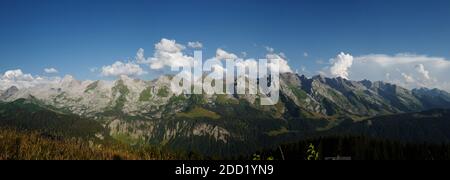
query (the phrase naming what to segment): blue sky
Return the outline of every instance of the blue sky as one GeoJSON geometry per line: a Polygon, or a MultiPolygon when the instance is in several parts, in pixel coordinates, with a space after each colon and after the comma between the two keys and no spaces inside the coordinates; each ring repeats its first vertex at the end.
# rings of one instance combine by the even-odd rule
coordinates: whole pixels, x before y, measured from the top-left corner
{"type": "MultiPolygon", "coordinates": [[[[277,52],[284,52],[292,69],[300,69],[303,65],[312,75],[326,66],[316,61],[327,62],[341,52],[351,53],[354,57],[372,54],[394,55],[400,53],[409,53],[450,59],[450,1],[446,0],[272,0],[178,0],[153,0],[149,1],[123,0],[0,0],[0,72],[13,69],[20,69],[34,75],[43,74],[43,68],[54,67],[62,74],[71,74],[80,79],[97,79],[99,74],[90,72],[90,68],[110,65],[118,60],[125,60],[135,57],[138,48],[146,48],[146,56],[152,56],[154,45],[164,38],[173,39],[182,44],[192,41],[199,41],[203,43],[204,58],[214,56],[217,47],[238,54],[246,51],[250,57],[265,57],[265,46],[273,47],[277,52]],[[306,51],[309,57],[303,56],[306,51]]],[[[150,78],[153,74],[150,69],[146,69],[149,73],[143,78],[150,78]]]]}

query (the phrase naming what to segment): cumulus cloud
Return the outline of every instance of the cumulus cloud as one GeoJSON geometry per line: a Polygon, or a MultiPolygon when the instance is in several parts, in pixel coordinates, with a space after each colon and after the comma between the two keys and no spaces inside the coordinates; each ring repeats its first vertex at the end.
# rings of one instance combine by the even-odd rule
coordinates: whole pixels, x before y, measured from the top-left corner
{"type": "Polygon", "coordinates": [[[244,60],[240,60],[236,61],[236,66],[240,68],[245,69],[247,72],[250,69],[258,69],[258,64],[256,60],[254,59],[248,59],[244,60]]]}
{"type": "Polygon", "coordinates": [[[219,49],[216,50],[216,57],[214,57],[218,60],[234,60],[238,58],[236,54],[230,53],[224,50],[219,48],[219,49]]]}
{"type": "Polygon", "coordinates": [[[417,66],[416,64],[416,69],[419,74],[423,76],[423,78],[427,79],[425,80],[430,80],[429,71],[425,70],[425,68],[423,64],[418,64],[417,66]]]}
{"type": "Polygon", "coordinates": [[[422,87],[433,88],[437,88],[450,91],[450,79],[448,78],[450,73],[450,61],[441,57],[432,57],[424,55],[408,54],[404,53],[395,55],[375,54],[366,55],[355,57],[341,53],[335,59],[331,60],[332,66],[327,68],[328,75],[339,76],[354,80],[361,80],[366,79],[374,81],[384,81],[397,84],[409,88],[417,88],[422,87]]]}
{"type": "Polygon", "coordinates": [[[107,66],[103,66],[102,68],[101,75],[106,77],[111,76],[118,76],[122,75],[133,76],[138,76],[148,73],[142,69],[139,65],[131,62],[125,63],[118,61],[117,60],[114,64],[107,66]]]}
{"type": "Polygon", "coordinates": [[[30,74],[24,73],[23,73],[21,69],[18,69],[14,70],[9,70],[4,73],[0,78],[0,89],[3,90],[7,89],[13,86],[15,86],[19,88],[19,89],[32,87],[44,84],[56,83],[58,82],[60,78],[58,77],[43,77],[37,76],[35,77],[30,74]]]}
{"type": "Polygon", "coordinates": [[[203,44],[197,41],[195,42],[188,42],[188,47],[195,49],[199,49],[203,47],[203,44]]]}
{"type": "Polygon", "coordinates": [[[341,77],[347,79],[349,79],[349,68],[351,67],[353,63],[353,59],[354,59],[352,55],[341,52],[342,53],[338,54],[336,58],[330,60],[330,61],[332,65],[330,69],[330,72],[332,76],[337,77],[341,77]]]}
{"type": "Polygon", "coordinates": [[[18,70],[12,70],[6,71],[2,77],[2,79],[6,80],[17,81],[32,81],[34,79],[32,75],[30,74],[24,74],[21,69],[16,69],[18,70]]]}
{"type": "MultiPolygon", "coordinates": [[[[211,66],[212,69],[219,74],[226,74],[227,69],[225,68],[226,62],[226,61],[231,60],[235,60],[239,62],[240,62],[240,60],[237,55],[234,54],[226,51],[220,48],[219,47],[216,51],[216,55],[213,57],[207,60],[208,61],[214,61],[222,63],[220,64],[215,64],[211,66]]],[[[214,76],[212,77],[219,78],[215,76],[214,76]]]]}
{"type": "MultiPolygon", "coordinates": [[[[279,54],[274,53],[274,52],[273,48],[267,47],[268,53],[265,58],[266,58],[268,62],[268,66],[269,70],[276,72],[284,73],[289,72],[293,72],[288,63],[284,54],[285,53],[277,53],[279,54]],[[276,69],[274,68],[279,67],[276,69]]],[[[247,69],[245,70],[252,69],[258,69],[258,61],[252,58],[246,59],[245,60],[240,58],[235,54],[231,53],[219,48],[216,52],[216,56],[214,58],[218,60],[237,60],[236,62],[236,66],[239,67],[247,69]]]]}
{"type": "Polygon", "coordinates": [[[58,70],[54,68],[46,68],[45,67],[44,72],[48,74],[53,74],[58,73],[58,70]]]}
{"type": "Polygon", "coordinates": [[[282,73],[293,72],[289,65],[288,64],[288,60],[287,62],[285,55],[282,53],[278,54],[272,53],[270,53],[266,55],[266,60],[267,58],[268,62],[269,69],[275,72],[279,71],[278,72],[282,73]],[[280,68],[278,69],[273,68],[277,66],[274,65],[276,65],[280,68]]]}
{"type": "Polygon", "coordinates": [[[415,79],[410,75],[404,74],[406,73],[401,73],[401,75],[403,78],[406,84],[408,84],[415,83],[415,79]]]}
{"type": "Polygon", "coordinates": [[[136,56],[137,62],[143,64],[148,64],[151,69],[157,70],[162,69],[166,67],[177,67],[192,66],[195,61],[193,57],[184,54],[183,51],[186,47],[180,44],[176,43],[176,41],[163,38],[162,40],[155,45],[155,51],[153,57],[145,58],[143,49],[139,49],[136,56]]]}
{"type": "MultiPolygon", "coordinates": [[[[178,44],[175,40],[171,40],[163,38],[162,40],[155,45],[155,50],[153,56],[146,58],[144,54],[144,49],[139,49],[136,55],[136,62],[140,64],[148,64],[151,69],[156,70],[160,70],[165,68],[191,66],[195,66],[199,63],[191,56],[187,55],[183,52],[186,48],[183,44],[178,44]]],[[[280,66],[278,71],[282,73],[287,72],[292,72],[292,70],[288,64],[286,56],[282,53],[275,53],[274,49],[269,47],[265,47],[268,52],[265,58],[267,59],[269,64],[269,68],[272,68],[274,70],[275,65],[280,66]]],[[[236,54],[228,52],[220,48],[218,48],[214,57],[210,58],[212,59],[221,61],[232,60],[242,60],[237,65],[244,66],[248,69],[249,68],[257,68],[257,61],[251,58],[244,60],[239,58],[236,54]]],[[[192,48],[199,47],[200,43],[190,42],[187,46],[192,48]]],[[[216,67],[216,69],[226,70],[223,65],[222,67],[216,67]]]]}
{"type": "Polygon", "coordinates": [[[136,59],[137,63],[146,64],[144,63],[149,63],[149,61],[145,58],[144,53],[145,52],[143,48],[142,48],[138,49],[138,50],[136,54],[136,59]]]}

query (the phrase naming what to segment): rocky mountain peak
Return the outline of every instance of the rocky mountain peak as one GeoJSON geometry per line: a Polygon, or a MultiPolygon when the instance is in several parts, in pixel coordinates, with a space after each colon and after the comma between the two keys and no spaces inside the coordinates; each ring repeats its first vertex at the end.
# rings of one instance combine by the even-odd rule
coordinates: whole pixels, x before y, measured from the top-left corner
{"type": "Polygon", "coordinates": [[[66,75],[61,81],[60,83],[61,87],[68,88],[73,88],[77,86],[80,86],[81,85],[81,81],[76,80],[73,76],[69,75],[66,75]]]}
{"type": "Polygon", "coordinates": [[[14,93],[20,90],[15,86],[13,86],[9,88],[4,92],[14,93]]]}
{"type": "MultiPolygon", "coordinates": [[[[280,93],[288,99],[282,99],[283,103],[293,110],[305,109],[311,112],[326,115],[344,114],[349,113],[358,115],[369,116],[392,112],[408,112],[422,109],[429,104],[434,104],[436,108],[450,102],[450,96],[446,92],[438,90],[419,89],[412,91],[393,84],[381,82],[372,82],[367,80],[359,81],[353,81],[342,78],[330,78],[320,75],[309,78],[305,76],[292,73],[282,73],[280,77],[282,87],[280,93]],[[424,102],[434,96],[433,102],[424,102]],[[294,102],[295,106],[289,105],[290,102],[294,102]]],[[[12,101],[16,99],[32,96],[55,107],[73,109],[77,114],[94,113],[100,113],[106,109],[119,104],[120,109],[124,109],[128,112],[138,114],[153,111],[157,108],[163,108],[171,103],[172,94],[170,86],[172,76],[166,75],[151,81],[138,80],[127,76],[121,76],[115,81],[79,81],[71,76],[66,76],[58,84],[47,87],[31,88],[18,91],[17,87],[12,87],[1,94],[2,101],[12,101]]],[[[238,96],[252,104],[256,102],[258,96],[247,94],[238,96]]],[[[220,100],[226,102],[236,96],[224,96],[220,100]]],[[[208,99],[206,102],[214,104],[215,98],[204,96],[208,99]]],[[[178,105],[182,107],[189,103],[180,101],[178,105]]]]}
{"type": "Polygon", "coordinates": [[[313,81],[318,81],[324,83],[325,83],[327,79],[328,78],[321,74],[314,76],[312,78],[313,81]]]}
{"type": "Polygon", "coordinates": [[[0,100],[5,100],[15,95],[19,90],[16,86],[13,86],[9,88],[2,93],[1,94],[0,96],[0,100]]]}

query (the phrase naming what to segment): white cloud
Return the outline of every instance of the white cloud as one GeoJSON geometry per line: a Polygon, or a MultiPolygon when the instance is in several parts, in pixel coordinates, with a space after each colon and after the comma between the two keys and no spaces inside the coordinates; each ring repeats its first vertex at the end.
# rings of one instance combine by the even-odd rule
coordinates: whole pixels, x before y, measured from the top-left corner
{"type": "Polygon", "coordinates": [[[242,60],[236,61],[236,66],[240,68],[246,69],[247,72],[250,69],[258,69],[258,64],[256,60],[254,59],[248,59],[246,60],[242,60]]]}
{"type": "Polygon", "coordinates": [[[136,54],[136,59],[137,63],[141,63],[144,64],[149,62],[147,60],[144,56],[144,50],[145,49],[142,48],[138,49],[138,50],[136,54]]]}
{"type": "Polygon", "coordinates": [[[2,77],[2,79],[7,80],[16,81],[14,80],[23,81],[32,81],[34,79],[31,74],[25,74],[19,69],[15,70],[12,70],[6,71],[2,77]]]}
{"type": "Polygon", "coordinates": [[[224,50],[219,48],[219,49],[216,50],[216,57],[214,57],[218,60],[234,60],[238,58],[237,55],[236,55],[232,53],[228,53],[228,52],[224,50]]]}
{"type": "MultiPolygon", "coordinates": [[[[293,72],[288,63],[284,54],[284,53],[275,54],[270,47],[267,47],[269,52],[266,56],[266,58],[268,62],[268,68],[273,71],[282,73],[289,72],[293,72]],[[279,69],[275,69],[276,65],[278,65],[279,69]]],[[[251,58],[243,60],[243,59],[238,58],[238,56],[232,53],[230,53],[224,50],[219,48],[216,52],[216,56],[214,58],[218,60],[240,60],[236,62],[236,66],[243,68],[250,69],[258,69],[258,63],[255,59],[251,58]]]]}
{"type": "Polygon", "coordinates": [[[181,45],[182,44],[177,44],[175,40],[171,40],[163,38],[159,43],[155,44],[155,49],[158,51],[162,51],[171,53],[175,53],[180,52],[185,49],[185,46],[181,45]]]}
{"type": "Polygon", "coordinates": [[[407,84],[415,83],[415,79],[410,75],[404,74],[406,73],[401,73],[402,76],[404,80],[407,84]]]}
{"type": "Polygon", "coordinates": [[[195,49],[201,49],[203,46],[203,44],[197,41],[195,42],[188,42],[188,47],[195,49]]]}
{"type": "Polygon", "coordinates": [[[304,52],[303,55],[304,57],[308,57],[309,56],[308,52],[304,52]]]}
{"type": "Polygon", "coordinates": [[[325,68],[331,75],[345,77],[354,80],[361,80],[366,79],[374,81],[384,81],[397,84],[407,88],[417,88],[422,87],[433,88],[437,88],[450,91],[450,80],[449,76],[450,72],[450,61],[444,58],[438,57],[432,57],[424,55],[408,54],[404,53],[395,55],[375,54],[366,55],[355,57],[352,59],[350,55],[346,55],[341,53],[338,57],[332,60],[332,67],[325,68]]]}
{"type": "Polygon", "coordinates": [[[148,64],[151,69],[157,70],[162,69],[166,67],[181,67],[191,65],[194,63],[194,58],[183,54],[183,51],[186,47],[180,44],[177,44],[175,40],[169,40],[163,38],[159,43],[155,44],[155,51],[153,57],[147,58],[147,60],[144,56],[144,50],[139,48],[136,58],[138,63],[144,64],[148,64]]]}
{"type": "Polygon", "coordinates": [[[422,75],[426,80],[430,80],[429,71],[425,70],[425,68],[423,64],[417,64],[419,65],[415,65],[417,66],[415,67],[418,73],[422,75]]]}
{"type": "Polygon", "coordinates": [[[38,76],[34,77],[30,74],[23,73],[21,69],[17,69],[15,70],[9,70],[4,73],[0,78],[0,90],[4,90],[10,88],[11,86],[15,86],[19,88],[19,89],[32,87],[44,84],[56,83],[58,82],[60,78],[58,77],[42,77],[38,76]]]}
{"type": "Polygon", "coordinates": [[[265,47],[266,51],[268,51],[269,53],[273,53],[275,51],[274,48],[267,46],[265,47]]]}
{"type": "Polygon", "coordinates": [[[332,65],[330,69],[330,72],[332,76],[337,77],[341,77],[347,79],[348,79],[349,75],[349,68],[352,66],[353,62],[353,56],[349,55],[351,54],[346,54],[342,52],[339,54],[338,54],[336,58],[330,60],[330,61],[332,65]]]}
{"type": "Polygon", "coordinates": [[[288,64],[286,56],[283,52],[278,53],[275,53],[275,49],[271,47],[267,46],[265,47],[268,54],[265,55],[268,62],[268,68],[272,71],[276,72],[278,71],[280,73],[293,72],[289,65],[288,64]],[[276,67],[278,66],[279,69],[276,69],[276,67]],[[278,65],[276,66],[274,65],[278,65]]]}
{"type": "Polygon", "coordinates": [[[285,55],[281,53],[281,54],[270,53],[266,55],[266,60],[267,58],[269,65],[268,63],[269,69],[270,69],[275,72],[278,72],[274,68],[276,64],[279,66],[279,71],[280,73],[293,72],[289,65],[288,64],[287,60],[285,59],[285,55]]]}
{"type": "Polygon", "coordinates": [[[227,69],[225,67],[227,59],[228,60],[234,60],[238,61],[236,63],[238,66],[239,64],[242,60],[238,58],[238,56],[232,53],[230,53],[220,48],[219,47],[216,51],[216,55],[213,57],[207,60],[208,61],[214,60],[217,61],[225,61],[220,65],[221,64],[216,64],[212,65],[212,67],[214,70],[216,72],[220,74],[226,74],[227,69]]]}
{"type": "MultiPolygon", "coordinates": [[[[176,40],[163,39],[155,45],[155,51],[153,57],[145,58],[144,53],[144,49],[139,49],[136,55],[136,62],[142,64],[148,64],[151,69],[159,70],[164,68],[171,67],[181,67],[189,65],[195,66],[198,62],[195,62],[194,57],[186,55],[182,52],[187,48],[184,45],[176,43],[176,40]]],[[[269,52],[266,56],[266,60],[267,58],[269,63],[269,68],[277,64],[281,68],[278,70],[282,73],[287,72],[292,72],[292,70],[288,64],[286,57],[283,53],[274,54],[274,49],[266,46],[266,50],[269,52]]],[[[236,60],[240,58],[236,54],[227,52],[219,47],[216,51],[216,55],[211,59],[220,60],[236,60]]],[[[253,59],[248,59],[244,61],[239,65],[244,65],[248,68],[258,63],[253,59]]],[[[198,43],[195,43],[190,42],[187,46],[194,47],[192,46],[198,43]]],[[[244,56],[248,55],[243,52],[244,56]]],[[[223,67],[221,68],[224,70],[226,69],[223,67]]]]}
{"type": "Polygon", "coordinates": [[[139,76],[147,73],[138,65],[134,63],[130,62],[129,63],[125,63],[118,61],[113,64],[108,66],[103,66],[102,68],[101,75],[104,76],[118,76],[122,75],[133,76],[139,76]]]}
{"type": "Polygon", "coordinates": [[[45,67],[44,72],[48,74],[53,74],[58,73],[58,70],[54,68],[46,68],[45,67]]]}

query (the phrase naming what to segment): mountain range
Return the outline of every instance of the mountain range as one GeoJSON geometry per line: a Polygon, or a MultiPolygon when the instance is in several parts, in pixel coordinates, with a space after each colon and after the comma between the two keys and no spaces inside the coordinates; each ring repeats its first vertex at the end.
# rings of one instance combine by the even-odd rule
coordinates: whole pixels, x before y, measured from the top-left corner
{"type": "Polygon", "coordinates": [[[292,73],[285,73],[280,75],[280,101],[274,106],[261,106],[259,102],[263,94],[200,95],[174,94],[170,87],[171,76],[162,76],[152,81],[146,81],[123,76],[114,81],[80,81],[70,76],[64,77],[61,82],[20,89],[14,86],[0,92],[0,126],[55,132],[73,137],[82,137],[94,142],[109,141],[118,141],[133,145],[148,144],[186,150],[203,154],[229,156],[250,153],[260,148],[274,146],[280,143],[313,136],[320,136],[330,134],[360,134],[416,142],[450,142],[450,110],[450,93],[441,90],[421,88],[410,90],[397,85],[383,82],[353,81],[342,78],[330,78],[322,76],[307,77],[292,73]]]}

